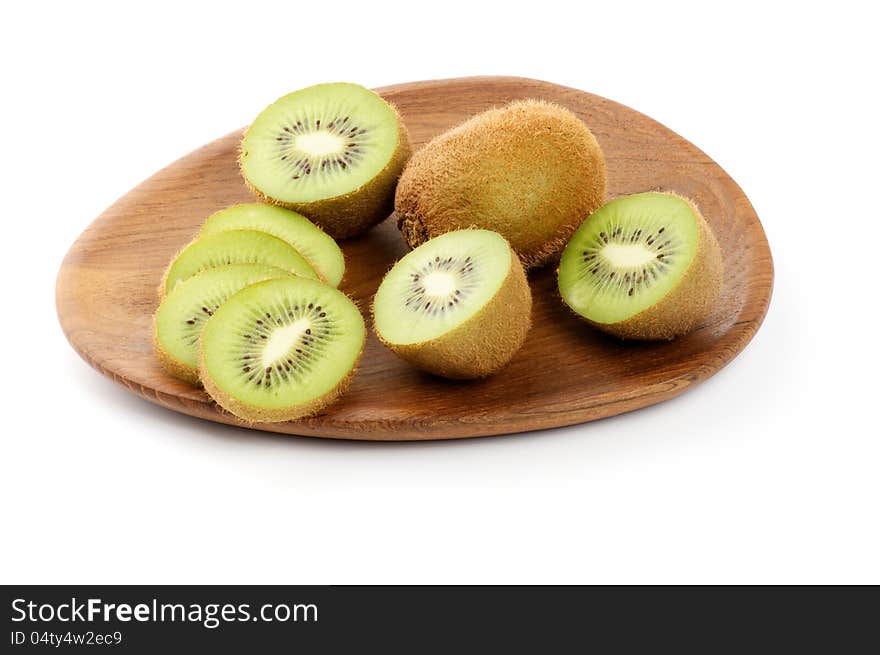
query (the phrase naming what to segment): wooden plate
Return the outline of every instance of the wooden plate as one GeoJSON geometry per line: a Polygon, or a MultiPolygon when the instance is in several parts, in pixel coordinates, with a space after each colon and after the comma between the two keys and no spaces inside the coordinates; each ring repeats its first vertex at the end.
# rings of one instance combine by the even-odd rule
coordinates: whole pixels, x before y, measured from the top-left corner
{"type": "MultiPolygon", "coordinates": [[[[714,161],[689,142],[653,120],[625,106],[585,92],[535,80],[499,76],[407,83],[378,90],[399,107],[416,148],[438,133],[480,111],[518,98],[542,98],[560,103],[577,113],[592,128],[608,159],[609,197],[652,189],[673,190],[696,200],[714,229],[723,251],[726,277],[722,297],[712,318],[693,334],[673,342],[648,344],[618,342],[574,318],[557,299],[553,266],[531,273],[535,323],[523,348],[508,367],[489,379],[467,383],[446,381],[415,370],[383,348],[371,334],[359,370],[347,395],[321,415],[297,422],[251,426],[259,429],[292,434],[368,440],[423,440],[512,433],[575,424],[630,411],[674,397],[717,372],[743,349],[761,324],[771,297],[773,270],[769,247],[759,220],[742,190],[714,161]]],[[[156,288],[168,259],[191,238],[205,217],[222,207],[252,199],[239,176],[235,155],[242,131],[236,131],[178,160],[129,192],[93,222],[72,246],[59,271],[56,294],[60,323],[72,346],[92,367],[150,401],[183,413],[223,423],[242,424],[213,405],[204,393],[166,375],[151,352],[151,316],[156,306],[156,288]]],[[[393,217],[363,237],[343,242],[348,267],[342,287],[366,309],[385,271],[406,251],[393,217]]]]}

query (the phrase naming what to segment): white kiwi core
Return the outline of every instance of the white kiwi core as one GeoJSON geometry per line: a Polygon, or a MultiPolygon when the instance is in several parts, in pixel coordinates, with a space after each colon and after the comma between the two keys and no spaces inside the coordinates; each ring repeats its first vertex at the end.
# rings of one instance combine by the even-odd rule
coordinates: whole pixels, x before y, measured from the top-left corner
{"type": "Polygon", "coordinates": [[[427,295],[437,297],[447,297],[454,293],[457,287],[456,282],[456,276],[452,273],[436,271],[427,275],[424,279],[423,283],[427,295]]]}
{"type": "Polygon", "coordinates": [[[261,359],[263,367],[271,366],[282,359],[287,357],[288,353],[311,326],[311,321],[307,318],[300,318],[287,326],[275,329],[271,334],[262,352],[261,359]]]}
{"type": "Polygon", "coordinates": [[[294,147],[310,155],[318,157],[335,153],[342,152],[345,143],[339,136],[332,134],[328,131],[323,130],[297,136],[294,147]]]}
{"type": "Polygon", "coordinates": [[[646,248],[640,244],[626,244],[610,243],[601,248],[601,255],[609,261],[614,266],[622,268],[635,268],[643,266],[656,258],[656,253],[646,248]]]}

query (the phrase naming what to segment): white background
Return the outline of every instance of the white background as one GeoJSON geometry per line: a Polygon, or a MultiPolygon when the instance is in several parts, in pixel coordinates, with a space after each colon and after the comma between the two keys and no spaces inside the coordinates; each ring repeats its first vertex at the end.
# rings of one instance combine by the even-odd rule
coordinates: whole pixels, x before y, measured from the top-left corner
{"type": "Polygon", "coordinates": [[[319,2],[224,3],[5,3],[2,12],[2,208],[3,340],[0,583],[99,583],[880,582],[877,298],[880,291],[878,41],[866,3],[732,5],[723,11],[711,3],[456,3],[319,2]],[[572,428],[498,438],[418,444],[365,444],[263,435],[186,418],[140,400],[92,371],[69,347],[56,321],[53,284],[64,253],[89,222],[126,191],[177,157],[246,123],[265,105],[288,91],[322,81],[350,80],[369,86],[475,74],[508,74],[539,78],[591,91],[639,109],[685,136],[721,164],[741,184],[763,221],[776,261],[776,284],[768,319],[749,347],[719,375],[676,400],[628,415],[572,428]]]}

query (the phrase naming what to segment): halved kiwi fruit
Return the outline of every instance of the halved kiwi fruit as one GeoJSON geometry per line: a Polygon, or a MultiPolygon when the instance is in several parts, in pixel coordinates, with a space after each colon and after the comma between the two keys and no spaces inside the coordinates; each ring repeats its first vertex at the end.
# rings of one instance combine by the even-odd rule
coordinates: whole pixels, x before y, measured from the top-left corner
{"type": "Polygon", "coordinates": [[[375,331],[382,342],[407,361],[427,371],[450,378],[477,378],[491,374],[507,364],[523,343],[531,324],[531,294],[520,260],[503,237],[493,231],[468,229],[447,233],[431,240],[407,254],[386,274],[374,298],[373,310],[375,331]]]}
{"type": "Polygon", "coordinates": [[[240,165],[245,182],[260,199],[301,212],[317,223],[336,239],[357,235],[384,219],[391,213],[397,179],[411,153],[408,134],[396,109],[372,91],[356,84],[332,83],[317,85],[286,95],[262,111],[248,128],[241,144],[240,165]]]}
{"type": "Polygon", "coordinates": [[[324,281],[332,286],[337,287],[342,279],[345,268],[344,256],[340,248],[332,238],[305,217],[293,211],[271,205],[260,203],[246,203],[232,206],[216,212],[208,217],[200,232],[200,236],[231,230],[255,230],[265,232],[285,241],[295,248],[312,266],[324,281]]]}
{"type": "Polygon", "coordinates": [[[198,384],[198,341],[202,328],[209,317],[232,295],[246,286],[263,280],[288,276],[288,272],[276,267],[259,264],[232,264],[205,270],[181,282],[170,291],[160,304],[154,316],[153,344],[155,353],[166,370],[174,376],[194,384],[198,384]]]}
{"type": "Polygon", "coordinates": [[[623,338],[655,340],[673,338],[691,331],[708,317],[719,295],[723,276],[722,258],[718,243],[709,226],[694,203],[673,193],[649,192],[618,198],[606,204],[588,218],[575,233],[563,253],[558,272],[559,289],[565,303],[581,316],[604,331],[623,338]]]}
{"type": "Polygon", "coordinates": [[[294,277],[262,281],[243,289],[229,298],[206,322],[201,335],[199,376],[207,392],[223,408],[245,421],[275,422],[295,419],[313,414],[336,399],[345,387],[361,355],[365,340],[364,320],[354,303],[341,292],[317,281],[294,277]]]}
{"type": "Polygon", "coordinates": [[[253,230],[229,230],[195,239],[176,256],[167,269],[159,289],[160,298],[170,291],[180,282],[201,271],[223,265],[237,263],[256,263],[274,266],[303,277],[317,279],[318,275],[312,267],[299,252],[286,242],[270,234],[253,230]]]}
{"type": "Polygon", "coordinates": [[[399,228],[410,247],[416,247],[428,239],[449,231],[472,227],[496,231],[506,238],[527,267],[542,265],[559,253],[577,227],[605,201],[606,167],[603,152],[587,125],[573,112],[556,104],[535,100],[524,100],[477,114],[462,124],[434,138],[411,158],[400,178],[395,201],[399,228]]]}

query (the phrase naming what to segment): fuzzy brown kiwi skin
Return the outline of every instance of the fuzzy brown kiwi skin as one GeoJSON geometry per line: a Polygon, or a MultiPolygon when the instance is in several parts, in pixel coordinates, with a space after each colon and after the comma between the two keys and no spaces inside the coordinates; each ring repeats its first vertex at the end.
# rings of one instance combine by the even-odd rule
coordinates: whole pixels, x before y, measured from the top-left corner
{"type": "Polygon", "coordinates": [[[395,344],[385,341],[375,328],[375,318],[373,322],[374,331],[382,343],[402,358],[418,368],[443,377],[454,379],[473,379],[485,377],[498,371],[507,364],[521,347],[531,326],[532,296],[523,267],[518,257],[511,249],[511,265],[507,276],[496,294],[481,311],[453,330],[435,339],[417,344],[395,344]]]}
{"type": "Polygon", "coordinates": [[[314,415],[337,400],[347,389],[358,367],[360,359],[363,353],[362,349],[350,371],[334,388],[326,394],[302,404],[289,407],[270,409],[257,407],[240,401],[232,397],[219,388],[207,372],[200,340],[198,377],[205,390],[214,401],[224,410],[246,423],[267,423],[291,421],[309,417],[314,415]]]}
{"type": "Polygon", "coordinates": [[[168,277],[172,266],[178,256],[193,242],[191,241],[178,250],[170,259],[163,272],[157,291],[157,298],[160,303],[163,301],[167,294],[168,277]]]}
{"type": "Polygon", "coordinates": [[[199,374],[197,370],[181,362],[165,350],[158,337],[158,330],[154,314],[153,322],[152,337],[153,350],[163,368],[171,375],[176,378],[195,386],[200,386],[199,374]]]}
{"type": "Polygon", "coordinates": [[[561,251],[579,225],[604,202],[607,177],[605,159],[600,146],[587,126],[574,114],[561,106],[537,100],[525,100],[487,111],[436,137],[410,159],[399,181],[395,198],[398,227],[409,246],[413,249],[431,238],[448,231],[476,227],[497,231],[507,238],[527,268],[545,265],[561,251]],[[541,204],[531,200],[536,160],[542,162],[547,196],[541,204]],[[486,192],[493,187],[501,190],[502,197],[486,192]]]}
{"type": "Polygon", "coordinates": [[[691,332],[709,317],[720,295],[723,279],[723,260],[719,244],[709,225],[693,201],[677,194],[671,193],[688,203],[698,220],[698,243],[697,250],[691,263],[678,286],[656,304],[623,321],[611,324],[601,323],[585,319],[600,330],[623,339],[656,341],[673,339],[691,332]]]}
{"type": "Polygon", "coordinates": [[[345,239],[360,235],[385,219],[393,212],[395,189],[402,171],[412,154],[410,138],[401,116],[396,107],[388,103],[396,115],[398,124],[398,144],[390,160],[382,170],[367,183],[347,194],[316,201],[303,203],[288,203],[268,196],[251,184],[244,174],[241,147],[239,147],[239,164],[245,184],[259,200],[299,212],[321,227],[334,239],[345,239]]]}

